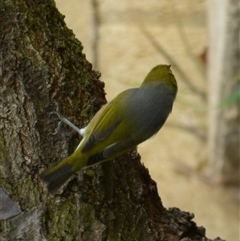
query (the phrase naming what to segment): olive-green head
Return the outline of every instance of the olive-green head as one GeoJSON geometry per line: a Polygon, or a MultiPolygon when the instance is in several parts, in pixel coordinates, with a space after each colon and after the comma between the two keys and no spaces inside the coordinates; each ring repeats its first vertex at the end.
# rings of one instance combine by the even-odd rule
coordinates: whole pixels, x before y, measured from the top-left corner
{"type": "Polygon", "coordinates": [[[164,84],[175,93],[177,92],[177,83],[175,78],[173,74],[172,73],[171,68],[170,70],[171,65],[158,65],[152,69],[147,75],[144,80],[142,84],[142,86],[145,85],[155,82],[159,82],[164,84]]]}

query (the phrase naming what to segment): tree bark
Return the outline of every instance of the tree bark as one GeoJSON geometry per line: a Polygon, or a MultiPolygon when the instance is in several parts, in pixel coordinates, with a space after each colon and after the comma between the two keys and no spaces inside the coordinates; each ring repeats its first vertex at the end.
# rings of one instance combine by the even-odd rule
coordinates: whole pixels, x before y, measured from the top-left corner
{"type": "Polygon", "coordinates": [[[55,110],[55,100],[61,105],[61,113],[78,126],[85,126],[97,110],[106,102],[103,87],[103,83],[99,80],[100,74],[94,71],[82,52],[83,48],[72,32],[65,25],[64,18],[57,10],[53,1],[49,0],[2,0],[0,14],[1,31],[0,56],[0,111],[0,177],[0,204],[0,240],[6,241],[75,240],[83,241],[118,240],[137,240],[141,241],[162,240],[166,241],[185,240],[207,240],[204,228],[199,228],[192,220],[194,215],[175,208],[167,210],[163,207],[157,192],[156,183],[151,179],[147,170],[140,162],[140,158],[135,150],[120,157],[116,160],[97,165],[82,171],[68,182],[61,192],[53,196],[49,195],[37,176],[45,169],[54,165],[72,152],[78,144],[79,139],[76,133],[64,125],[56,135],[52,135],[58,123],[58,117],[49,114],[55,110]]]}

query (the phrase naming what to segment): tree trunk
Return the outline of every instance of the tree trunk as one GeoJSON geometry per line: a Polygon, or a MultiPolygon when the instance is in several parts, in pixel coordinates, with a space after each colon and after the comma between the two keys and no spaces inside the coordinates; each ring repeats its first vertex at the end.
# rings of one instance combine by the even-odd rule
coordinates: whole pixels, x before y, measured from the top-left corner
{"type": "Polygon", "coordinates": [[[61,193],[50,196],[39,180],[38,175],[45,169],[54,165],[72,152],[78,144],[79,139],[76,133],[64,125],[56,135],[52,135],[59,119],[49,113],[55,110],[55,100],[61,105],[61,113],[78,126],[85,126],[94,114],[106,101],[104,96],[103,83],[99,81],[100,74],[92,70],[91,64],[87,62],[80,43],[66,26],[61,15],[52,0],[22,0],[16,1],[2,0],[0,12],[1,33],[0,56],[1,65],[0,94],[0,165],[1,169],[0,190],[0,231],[0,240],[4,241],[77,240],[87,241],[114,240],[137,240],[141,241],[162,240],[169,241],[182,240],[206,240],[204,228],[200,228],[192,221],[193,215],[174,208],[167,210],[163,207],[157,192],[156,183],[151,179],[147,170],[140,162],[140,156],[134,151],[124,155],[115,160],[86,169],[70,180],[61,193]]]}
{"type": "Polygon", "coordinates": [[[240,64],[239,59],[240,53],[239,36],[240,32],[239,9],[239,2],[234,0],[208,0],[209,32],[210,40],[209,44],[208,59],[209,103],[209,155],[212,171],[212,176],[217,180],[221,180],[225,182],[233,182],[239,185],[239,175],[240,167],[239,160],[240,154],[239,150],[240,142],[240,131],[239,127],[240,117],[240,100],[234,97],[240,93],[239,76],[239,68],[240,64]]]}

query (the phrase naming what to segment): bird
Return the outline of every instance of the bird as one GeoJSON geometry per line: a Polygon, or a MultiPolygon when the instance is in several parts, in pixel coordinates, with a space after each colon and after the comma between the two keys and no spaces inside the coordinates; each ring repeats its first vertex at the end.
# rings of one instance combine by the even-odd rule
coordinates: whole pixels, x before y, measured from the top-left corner
{"type": "MultiPolygon", "coordinates": [[[[172,110],[173,104],[177,94],[178,88],[176,80],[171,70],[171,65],[161,64],[155,67],[147,74],[140,87],[127,89],[119,94],[111,101],[102,107],[94,116],[86,127],[77,131],[82,135],[82,139],[73,153],[64,159],[59,164],[40,174],[40,180],[47,185],[48,192],[53,194],[74,174],[83,168],[107,161],[115,158],[127,152],[141,143],[155,135],[162,127],[172,110]]],[[[67,124],[69,123],[68,119],[62,118],[67,124]]],[[[69,124],[76,129],[78,128],[71,123],[69,124]]]]}

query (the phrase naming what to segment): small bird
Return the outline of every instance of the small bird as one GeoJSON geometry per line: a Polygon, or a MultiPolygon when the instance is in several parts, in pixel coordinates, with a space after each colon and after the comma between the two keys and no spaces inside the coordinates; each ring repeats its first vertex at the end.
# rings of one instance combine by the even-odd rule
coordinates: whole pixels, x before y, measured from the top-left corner
{"type": "MultiPolygon", "coordinates": [[[[53,194],[75,173],[84,167],[110,160],[130,150],[151,137],[158,132],[165,122],[172,109],[173,104],[178,90],[176,80],[170,69],[171,65],[158,65],[149,72],[139,88],[131,88],[120,93],[115,98],[100,109],[85,128],[78,130],[83,137],[75,151],[56,166],[40,174],[40,179],[47,184],[48,191],[53,194]]],[[[72,123],[71,125],[75,127],[72,123]]]]}

